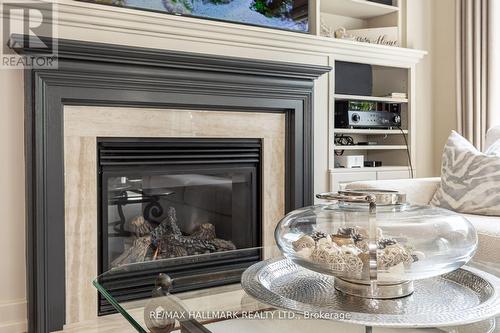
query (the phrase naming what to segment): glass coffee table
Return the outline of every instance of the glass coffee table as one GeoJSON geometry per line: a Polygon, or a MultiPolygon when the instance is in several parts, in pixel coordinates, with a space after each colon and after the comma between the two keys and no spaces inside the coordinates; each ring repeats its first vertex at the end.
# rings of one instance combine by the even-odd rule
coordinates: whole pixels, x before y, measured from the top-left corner
{"type": "MultiPolygon", "coordinates": [[[[180,257],[120,266],[104,273],[95,279],[93,283],[101,296],[100,303],[105,313],[118,312],[122,317],[128,329],[120,331],[147,333],[164,333],[175,331],[190,333],[217,333],[236,332],[240,333],[273,332],[301,333],[306,332],[334,332],[357,333],[373,332],[384,333],[440,332],[459,333],[479,333],[500,332],[495,326],[495,319],[490,319],[473,324],[456,327],[424,328],[396,328],[376,327],[357,325],[349,322],[349,313],[338,313],[334,320],[323,320],[324,316],[312,313],[300,314],[265,304],[246,293],[239,283],[217,286],[217,280],[225,278],[212,274],[199,274],[195,276],[177,276],[176,272],[170,272],[169,267],[179,267],[179,263],[186,264],[186,260],[195,263],[207,259],[205,254],[186,257],[180,257]],[[148,295],[145,299],[136,299],[124,289],[120,289],[120,284],[127,278],[125,285],[130,286],[130,280],[137,276],[137,283],[142,283],[146,289],[141,295],[148,295]],[[191,286],[212,284],[215,286],[198,290],[180,291],[175,286],[191,286]],[[144,271],[164,271],[165,273],[151,275],[145,284],[144,271]]],[[[276,248],[258,248],[265,258],[276,258],[280,256],[276,248]]],[[[484,269],[489,266],[484,264],[479,269],[484,269]]],[[[241,267],[237,267],[234,271],[241,271],[241,267]]],[[[235,250],[235,255],[240,250],[235,250]]]]}

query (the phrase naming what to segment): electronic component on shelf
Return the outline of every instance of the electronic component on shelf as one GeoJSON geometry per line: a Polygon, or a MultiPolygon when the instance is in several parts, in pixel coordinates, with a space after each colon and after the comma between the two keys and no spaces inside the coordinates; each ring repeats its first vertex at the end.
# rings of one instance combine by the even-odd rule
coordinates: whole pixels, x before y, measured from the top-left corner
{"type": "Polygon", "coordinates": [[[335,128],[375,128],[384,129],[401,127],[401,104],[397,103],[387,103],[367,101],[345,100],[335,102],[335,128]]]}
{"type": "Polygon", "coordinates": [[[368,161],[364,161],[364,167],[382,167],[382,161],[378,161],[366,160],[368,161]]]}
{"type": "Polygon", "coordinates": [[[343,155],[345,156],[337,156],[336,159],[336,167],[339,168],[362,168],[364,165],[364,156],[362,155],[353,155],[349,156],[343,155]]]}
{"type": "Polygon", "coordinates": [[[367,0],[369,1],[381,4],[390,6],[394,6],[393,1],[391,0],[367,0]]]}
{"type": "Polygon", "coordinates": [[[371,95],[373,92],[373,70],[372,66],[368,64],[354,63],[350,62],[336,61],[335,64],[335,94],[358,95],[371,95]]]}
{"type": "Polygon", "coordinates": [[[377,142],[369,141],[367,142],[358,142],[357,145],[364,146],[370,146],[377,145],[377,142]]]}

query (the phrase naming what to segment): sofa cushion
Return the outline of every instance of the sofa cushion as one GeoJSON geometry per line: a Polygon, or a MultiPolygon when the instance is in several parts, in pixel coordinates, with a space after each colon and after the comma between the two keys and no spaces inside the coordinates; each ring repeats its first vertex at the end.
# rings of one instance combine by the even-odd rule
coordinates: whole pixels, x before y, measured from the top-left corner
{"type": "Polygon", "coordinates": [[[500,217],[466,214],[462,215],[469,220],[474,226],[478,234],[478,238],[479,242],[477,251],[474,257],[474,260],[490,263],[500,263],[500,217]]]}
{"type": "Polygon", "coordinates": [[[500,216],[500,152],[493,151],[489,151],[490,154],[483,154],[464,138],[457,133],[453,131],[444,149],[441,172],[441,182],[439,187],[431,201],[432,205],[464,213],[500,216]]]}

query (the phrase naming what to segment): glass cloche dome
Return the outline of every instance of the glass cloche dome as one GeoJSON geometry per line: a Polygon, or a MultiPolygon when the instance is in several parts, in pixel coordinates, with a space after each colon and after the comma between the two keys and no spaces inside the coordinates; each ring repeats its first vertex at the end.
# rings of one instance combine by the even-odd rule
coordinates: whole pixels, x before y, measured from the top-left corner
{"type": "Polygon", "coordinates": [[[372,190],[368,191],[349,191],[321,194],[316,197],[332,201],[332,203],[308,207],[291,212],[280,221],[275,231],[276,242],[284,255],[299,265],[320,273],[336,276],[335,284],[336,288],[348,294],[373,298],[394,298],[408,295],[413,292],[413,280],[429,278],[455,270],[468,262],[472,257],[477,247],[477,234],[472,224],[462,216],[447,210],[428,206],[417,206],[406,203],[406,195],[395,191],[372,190]]]}

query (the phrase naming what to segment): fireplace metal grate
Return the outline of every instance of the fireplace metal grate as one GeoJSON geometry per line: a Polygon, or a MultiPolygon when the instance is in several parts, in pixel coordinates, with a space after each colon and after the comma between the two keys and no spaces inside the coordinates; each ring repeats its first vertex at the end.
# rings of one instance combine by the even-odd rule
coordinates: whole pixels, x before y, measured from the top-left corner
{"type": "Polygon", "coordinates": [[[232,139],[229,141],[226,139],[191,139],[173,138],[166,141],[163,139],[142,139],[137,141],[109,140],[100,144],[99,155],[101,166],[133,165],[178,165],[183,164],[250,163],[259,163],[261,146],[259,139],[232,139]]]}

